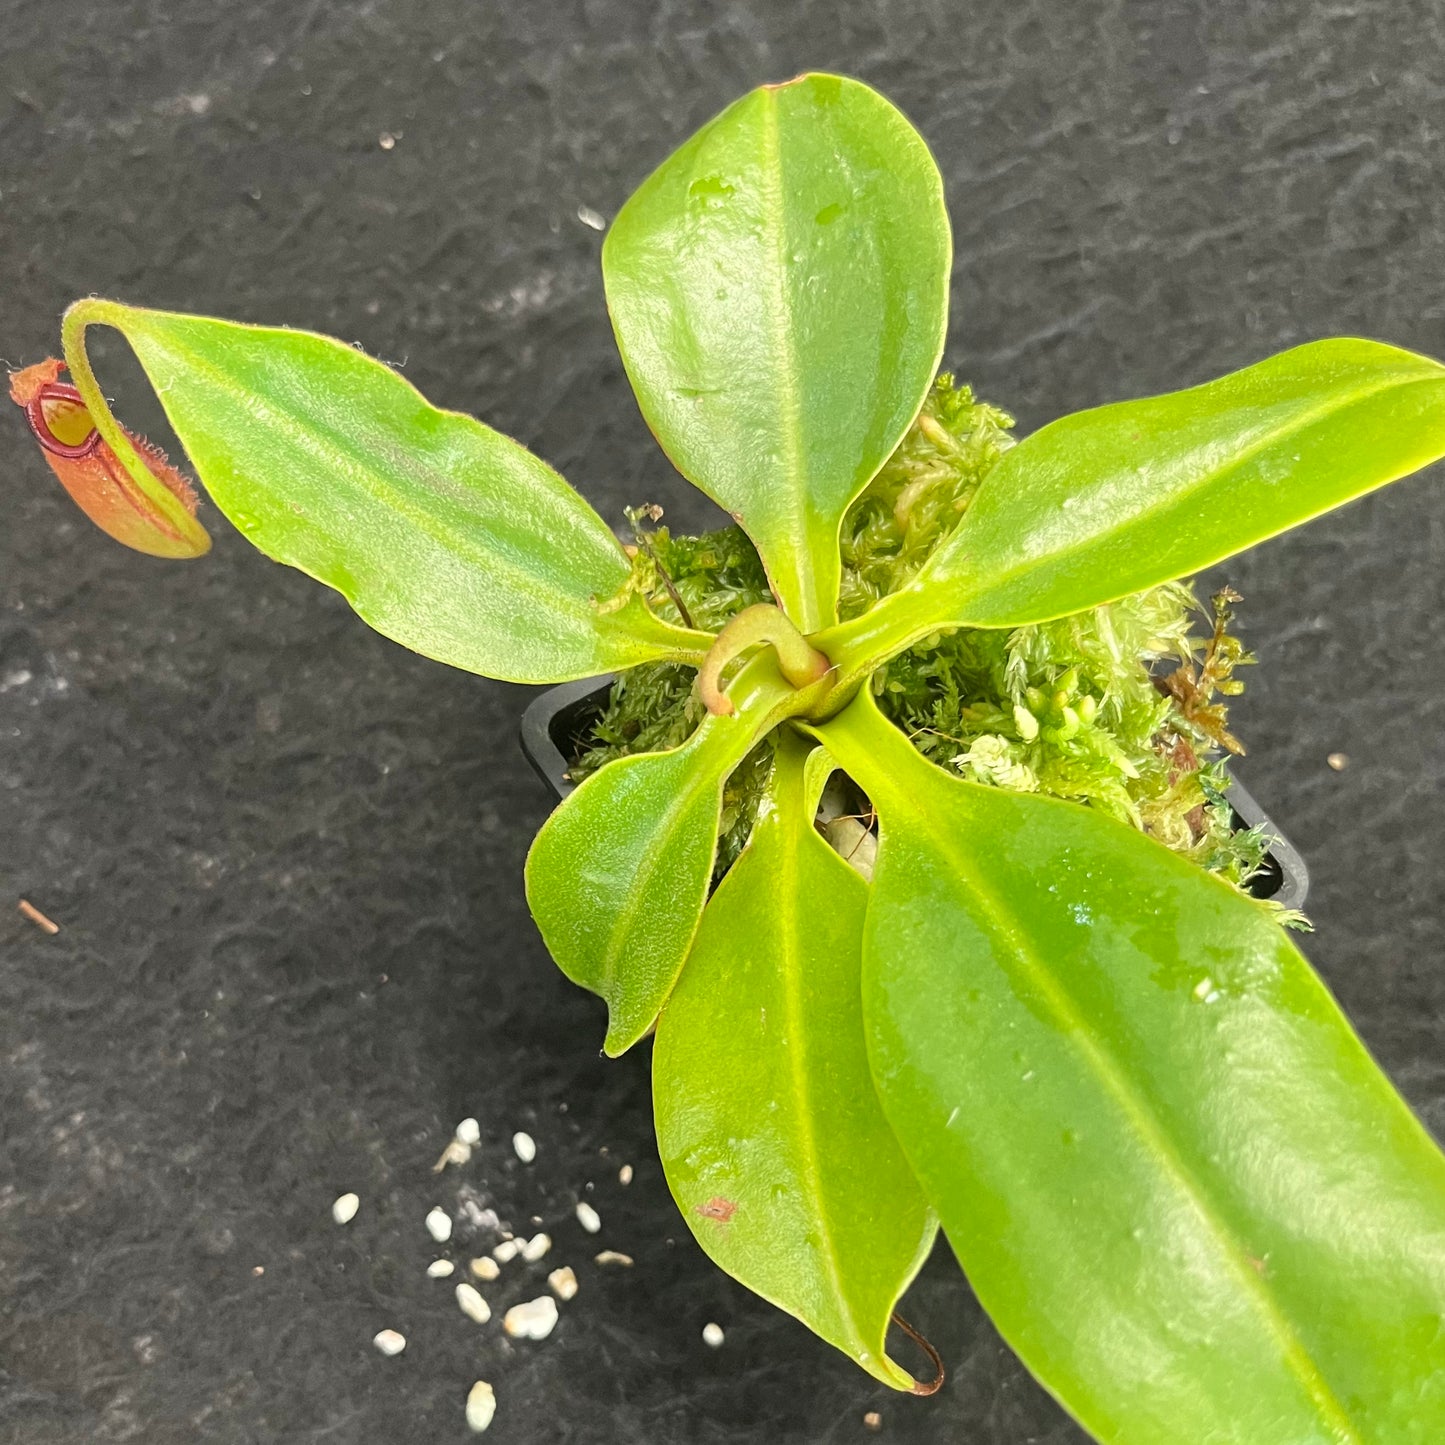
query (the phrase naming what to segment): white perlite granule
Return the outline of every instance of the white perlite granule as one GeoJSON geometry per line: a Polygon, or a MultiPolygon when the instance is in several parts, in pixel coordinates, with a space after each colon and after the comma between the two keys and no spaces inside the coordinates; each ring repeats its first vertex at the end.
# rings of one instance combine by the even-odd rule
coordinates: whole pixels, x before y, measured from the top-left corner
{"type": "Polygon", "coordinates": [[[358,1211],[360,1202],[357,1194],[349,1192],[338,1197],[334,1202],[331,1209],[332,1218],[337,1225],[344,1225],[350,1223],[355,1217],[358,1211]]]}
{"type": "Polygon", "coordinates": [[[703,1340],[710,1348],[718,1348],[724,1343],[724,1331],[718,1324],[710,1322],[704,1326],[702,1333],[703,1340]]]}
{"type": "Polygon", "coordinates": [[[479,1325],[487,1323],[491,1317],[491,1310],[484,1298],[474,1286],[466,1282],[458,1284],[455,1288],[456,1301],[462,1312],[479,1325]]]}
{"type": "Polygon", "coordinates": [[[550,1272],[547,1278],[549,1285],[560,1299],[565,1302],[575,1297],[579,1287],[574,1271],[569,1267],[564,1266],[550,1272]]]}
{"type": "Polygon", "coordinates": [[[434,1207],[426,1216],[425,1224],[430,1235],[437,1243],[444,1243],[450,1238],[453,1226],[450,1216],[439,1207],[434,1207]]]}
{"type": "Polygon", "coordinates": [[[586,1232],[593,1234],[599,1232],[601,1225],[600,1217],[595,1209],[585,1201],[577,1203],[576,1210],[576,1217],[586,1232]]]}
{"type": "Polygon", "coordinates": [[[496,1401],[493,1388],[489,1383],[479,1380],[473,1384],[468,1396],[466,1406],[466,1421],[472,1432],[479,1433],[486,1431],[492,1422],[496,1409],[496,1401]]]}
{"type": "Polygon", "coordinates": [[[536,1159],[536,1144],[531,1135],[521,1130],[513,1134],[513,1147],[517,1156],[523,1163],[530,1164],[536,1159]]]}
{"type": "Polygon", "coordinates": [[[378,1333],[373,1340],[374,1347],[385,1356],[391,1357],[399,1354],[406,1348],[406,1338],[396,1330],[386,1329],[378,1333]]]}
{"type": "Polygon", "coordinates": [[[545,1295],[528,1302],[516,1305],[508,1310],[504,1318],[504,1329],[510,1337],[538,1340],[546,1338],[553,1330],[558,1320],[558,1311],[555,1299],[550,1295],[545,1295]]]}

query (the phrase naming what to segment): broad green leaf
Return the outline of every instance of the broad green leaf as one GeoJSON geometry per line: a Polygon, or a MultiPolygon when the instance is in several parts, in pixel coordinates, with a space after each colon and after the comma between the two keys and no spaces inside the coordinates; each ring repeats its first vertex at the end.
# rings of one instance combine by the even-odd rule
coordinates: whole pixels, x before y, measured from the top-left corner
{"type": "Polygon", "coordinates": [[[645,418],[678,470],[734,515],[756,543],[780,603],[805,634],[834,621],[840,572],[838,528],[845,509],[892,451],[920,408],[941,358],[952,250],[940,176],[923,140],[892,105],[859,81],[811,73],[786,84],[761,87],[732,105],[673,154],[631,197],[613,223],[602,252],[606,292],[620,350],[645,418]]]}
{"type": "Polygon", "coordinates": [[[867,636],[917,637],[941,625],[1008,627],[1074,613],[1197,571],[1435,461],[1445,453],[1445,367],[1434,360],[1369,340],[1333,339],[1304,345],[1200,387],[1073,414],[1043,428],[1006,453],[985,479],[962,522],[911,585],[819,644],[836,660],[867,636]]]}
{"type": "Polygon", "coordinates": [[[653,1057],[654,1101],[659,1148],[669,1185],[691,1230],[713,1260],[751,1289],[783,1308],[894,1389],[910,1389],[915,1381],[885,1354],[884,1337],[894,1306],[928,1253],[937,1225],[880,1109],[868,1069],[860,997],[861,943],[868,885],[822,841],[811,823],[817,800],[804,783],[805,744],[781,730],[770,785],[751,839],[712,897],[684,969],[658,1021],[653,1057]]]}
{"type": "Polygon", "coordinates": [[[566,798],[535,838],[526,863],[527,900],[547,948],[565,975],[605,999],[610,1015],[604,1051],[617,1056],[647,1034],[682,968],[703,911],[715,858],[723,787],[727,777],[771,727],[775,708],[796,696],[767,655],[751,662],[729,690],[737,711],[729,716],[707,715],[684,745],[666,752],[637,754],[608,763],[566,798]]]}
{"type": "Polygon", "coordinates": [[[881,816],[881,839],[865,936],[864,1003],[871,1063],[886,1113],[980,1299],[1028,1366],[1082,1423],[1110,1445],[1425,1444],[1445,1439],[1445,1160],[1373,1062],[1317,977],[1262,906],[1133,830],[1077,805],[960,781],[923,760],[865,696],[820,731],[836,758],[869,793],[881,816]]]}
{"type": "Polygon", "coordinates": [[[619,544],[597,514],[554,471],[520,445],[464,415],[434,408],[404,379],[352,347],[326,337],[89,301],[72,308],[70,326],[100,323],[120,329],[142,363],[184,447],[215,503],[261,551],[338,589],[373,628],[418,652],[475,672],[514,681],[541,682],[575,678],[670,656],[697,659],[711,639],[669,626],[651,614],[640,597],[624,595],[631,567],[619,544]]]}

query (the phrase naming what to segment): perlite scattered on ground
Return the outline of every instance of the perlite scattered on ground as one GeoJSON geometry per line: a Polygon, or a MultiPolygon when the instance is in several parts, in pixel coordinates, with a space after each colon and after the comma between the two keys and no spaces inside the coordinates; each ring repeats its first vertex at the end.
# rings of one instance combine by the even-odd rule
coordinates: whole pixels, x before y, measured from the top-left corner
{"type": "Polygon", "coordinates": [[[876,1411],[868,1411],[863,1418],[863,1422],[866,1428],[873,1431],[881,1430],[882,1422],[882,1417],[880,1412],[876,1411]]]}
{"type": "MultiPolygon", "coordinates": [[[[483,1207],[477,1189],[463,1183],[458,1189],[457,1216],[465,1238],[475,1230],[496,1230],[502,1235],[489,1254],[467,1259],[465,1272],[481,1283],[500,1279],[502,1264],[516,1259],[535,1264],[551,1251],[553,1240],[544,1230],[519,1238],[503,1228],[494,1207],[483,1207]]],[[[570,1266],[559,1266],[546,1275],[551,1292],[508,1308],[501,1325],[512,1339],[545,1340],[560,1321],[557,1301],[572,1301],[580,1290],[577,1275],[570,1266]]],[[[478,1433],[490,1427],[497,1406],[493,1388],[487,1381],[475,1381],[468,1396],[466,1416],[470,1429],[478,1433]]],[[[490,1323],[493,1311],[479,1289],[464,1280],[453,1286],[458,1308],[478,1325],[490,1323]]],[[[469,1117],[460,1122],[442,1162],[465,1163],[480,1140],[480,1125],[469,1117]]],[[[452,1239],[455,1226],[452,1214],[438,1204],[425,1215],[426,1232],[439,1245],[452,1239]]],[[[373,1347],[384,1356],[397,1356],[407,1348],[407,1339],[396,1329],[384,1329],[373,1337],[373,1347]]],[[[356,1193],[346,1193],[333,1202],[332,1216],[339,1225],[354,1219],[361,1203],[356,1193]]],[[[576,1220],[587,1233],[596,1234],[602,1227],[597,1210],[584,1200],[575,1205],[576,1220]]],[[[426,1265],[426,1274],[433,1279],[449,1278],[458,1272],[458,1263],[439,1256],[426,1265]]],[[[517,1157],[527,1164],[535,1158],[536,1146],[530,1135],[519,1131],[512,1138],[517,1157]]],[[[631,1256],[614,1250],[602,1250],[593,1257],[599,1267],[634,1265],[631,1256]]],[[[703,1333],[709,1345],[722,1343],[722,1329],[711,1323],[703,1333]]],[[[633,1177],[632,1165],[622,1165],[618,1172],[619,1184],[628,1185],[633,1177]]],[[[534,1213],[532,1223],[541,1225],[544,1216],[534,1213]]]]}
{"type": "Polygon", "coordinates": [[[485,1299],[474,1286],[466,1282],[455,1285],[455,1298],[461,1311],[478,1324],[485,1324],[491,1317],[491,1310],[485,1299]]]}
{"type": "Polygon", "coordinates": [[[716,1349],[724,1343],[724,1330],[714,1322],[708,1322],[702,1330],[702,1340],[710,1347],[716,1349]]]}
{"type": "Polygon", "coordinates": [[[488,1382],[478,1380],[474,1383],[468,1395],[466,1406],[466,1421],[472,1432],[481,1433],[488,1429],[495,1415],[496,1409],[496,1400],[493,1388],[488,1382]]]}
{"type": "Polygon", "coordinates": [[[1342,772],[1349,766],[1350,760],[1349,756],[1342,752],[1331,752],[1327,758],[1327,764],[1334,772],[1342,772]]]}
{"type": "Polygon", "coordinates": [[[527,1302],[517,1304],[507,1311],[503,1322],[506,1333],[511,1337],[541,1340],[549,1336],[559,1320],[556,1300],[550,1295],[544,1295],[527,1302]]]}

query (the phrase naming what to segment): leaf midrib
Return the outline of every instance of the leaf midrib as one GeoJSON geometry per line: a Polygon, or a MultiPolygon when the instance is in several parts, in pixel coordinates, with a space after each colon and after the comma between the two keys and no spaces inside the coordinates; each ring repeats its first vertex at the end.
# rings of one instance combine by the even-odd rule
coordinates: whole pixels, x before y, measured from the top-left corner
{"type": "MultiPolygon", "coordinates": [[[[820,1254],[851,1347],[855,1354],[873,1353],[875,1346],[864,1337],[844,1283],[843,1272],[832,1220],[822,1202],[826,1198],[812,1106],[813,1098],[808,1079],[808,1060],[801,1042],[806,1036],[805,1013],[801,990],[802,963],[799,948],[800,923],[799,854],[805,839],[798,835],[796,823],[783,838],[783,862],[779,869],[780,894],[786,901],[785,926],[779,929],[782,951],[780,973],[790,1046],[787,1050],[790,1081],[796,1104],[794,1114],[799,1173],[809,1187],[806,1197],[816,1202],[810,1211],[822,1236],[820,1254]]],[[[774,820],[786,816],[780,810],[774,820]]],[[[770,825],[782,827],[780,820],[770,825]]]]}
{"type": "MultiPolygon", "coordinates": [[[[1406,379],[1396,376],[1351,395],[1347,401],[1332,400],[1291,417],[1288,421],[1264,433],[1256,440],[1233,454],[1227,466],[1205,473],[1182,488],[1165,493],[1138,512],[1132,513],[1125,525],[1086,537],[1049,553],[1045,558],[1024,558],[1011,567],[992,571],[982,577],[968,578],[965,544],[968,536],[967,519],[951,536],[946,546],[958,548],[963,568],[955,574],[941,569],[933,579],[921,574],[915,581],[918,586],[935,579],[940,583],[972,580],[977,582],[973,597],[1004,586],[1041,567],[1057,568],[1067,559],[1099,546],[1102,539],[1114,540],[1187,503],[1200,491],[1235,473],[1261,453],[1293,434],[1299,434],[1386,391],[1445,382],[1445,373],[1439,376],[1417,376],[1406,379]]],[[[1287,521],[1268,536],[1299,523],[1287,521]]],[[[1008,454],[1020,456],[1027,440],[1008,454]]],[[[1268,539],[1264,535],[1247,546],[1268,539]]]]}
{"type": "MultiPolygon", "coordinates": [[[[720,812],[724,776],[735,764],[735,743],[728,748],[719,744],[719,757],[707,759],[707,771],[693,774],[697,785],[673,789],[637,859],[633,885],[629,888],[608,932],[602,962],[609,1006],[623,996],[617,986],[619,974],[635,932],[635,924],[653,879],[671,851],[675,830],[694,806],[705,801],[705,790],[710,790],[716,802],[715,812],[720,812]]],[[[697,732],[679,750],[692,748],[706,757],[708,741],[719,734],[697,732]]],[[[691,931],[694,935],[702,913],[699,909],[691,931]]],[[[713,825],[713,857],[716,852],[716,821],[713,825]]],[[[686,956],[686,945],[678,953],[679,961],[686,956]]],[[[676,913],[675,898],[668,903],[676,913]]],[[[722,744],[731,741],[723,735],[722,744]]]]}
{"type": "MultiPolygon", "coordinates": [[[[970,856],[947,834],[925,824],[922,829],[969,887],[998,933],[1007,941],[1040,997],[1065,1030],[1065,1040],[1078,1042],[1087,1064],[1128,1121],[1136,1129],[1208,1232],[1214,1236],[1244,1295],[1252,1300],[1266,1327],[1275,1337],[1292,1371],[1330,1423],[1356,1445],[1366,1444],[1288,1317],[1282,1313],[1248,1262],[1247,1253],[1228,1225],[1209,1206],[1207,1194],[1174,1148],[1149,1102],[1131,1084],[1106,1049],[1095,1040],[1087,1020],[1020,932],[1015,912],[977,875],[970,856]]],[[[949,778],[950,785],[971,786],[949,778]]]]}
{"type": "Polygon", "coordinates": [[[773,330],[780,444],[784,485],[776,490],[788,523],[770,539],[775,557],[781,551],[789,569],[789,592],[794,585],[800,589],[796,602],[805,614],[794,620],[804,632],[814,630],[818,621],[808,616],[814,603],[809,593],[810,571],[795,540],[807,537],[806,470],[803,455],[798,345],[788,293],[787,205],[784,190],[777,91],[763,90],[762,171],[768,182],[767,214],[774,223],[765,227],[773,248],[776,274],[773,330]]]}
{"type": "MultiPolygon", "coordinates": [[[[501,572],[520,590],[554,611],[559,611],[558,598],[564,598],[573,617],[602,627],[610,616],[597,611],[590,598],[580,598],[559,589],[554,590],[503,552],[486,550],[465,532],[455,531],[433,512],[414,503],[369,464],[364,453],[347,444],[350,439],[327,424],[303,429],[300,436],[315,443],[301,446],[322,464],[345,473],[362,493],[381,505],[393,508],[446,551],[461,554],[485,576],[501,572]]],[[[193,348],[166,340],[163,350],[182,356],[193,369],[203,372],[233,408],[277,422],[291,415],[272,406],[264,397],[236,386],[227,373],[193,348]]],[[[475,426],[481,425],[463,414],[435,408],[422,397],[422,404],[435,414],[475,426]]],[[[429,477],[451,484],[455,479],[428,463],[420,469],[429,477]]]]}

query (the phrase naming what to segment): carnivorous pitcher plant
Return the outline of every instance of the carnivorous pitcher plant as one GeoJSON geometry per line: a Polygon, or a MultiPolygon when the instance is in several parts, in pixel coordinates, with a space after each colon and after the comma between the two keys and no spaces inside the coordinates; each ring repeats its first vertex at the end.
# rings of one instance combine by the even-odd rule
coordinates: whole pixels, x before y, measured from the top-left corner
{"type": "Polygon", "coordinates": [[[14,374],[11,388],[53,470],[92,519],[127,545],[170,558],[206,551],[193,491],[162,455],[116,422],[86,356],[89,327],[116,328],[137,355],[210,499],[261,551],[338,589],[373,628],[422,654],[489,677],[541,684],[662,664],[694,671],[690,730],[670,747],[627,752],[590,771],[539,832],[526,865],[526,896],[562,972],[607,1002],[606,1053],[621,1054],[652,1032],[657,1138],[671,1191],[701,1245],[721,1266],[898,1390],[927,1391],[886,1350],[889,1319],[941,1228],[983,1305],[1032,1373],[1100,1441],[1179,1445],[1439,1445],[1445,1429],[1445,1162],[1266,904],[1165,841],[1137,809],[1029,785],[1029,749],[1094,738],[1118,701],[1074,667],[1019,684],[946,766],[890,704],[890,683],[946,647],[1036,636],[1059,619],[1086,618],[1096,647],[1134,600],[1423,466],[1445,453],[1445,366],[1374,340],[1317,340],[1189,390],[1070,415],[1019,441],[939,375],[952,249],[940,174],[922,138],[884,98],[852,79],[813,73],[744,95],[644,180],[609,228],[601,259],[615,335],[643,415],[675,467],[730,514],[760,581],[756,599],[719,620],[692,615],[646,539],[629,548],[547,463],[470,417],[434,408],[404,379],[351,346],[322,336],[81,299],[64,315],[63,358],[14,374]],[[843,779],[878,825],[866,870],[820,835],[819,798],[843,779]],[[886,584],[872,589],[843,553],[869,500],[894,537],[886,584]],[[746,764],[755,796],[737,847],[718,867],[724,792],[746,764]],[[877,478],[915,442],[934,459],[878,506],[877,478]]]}

